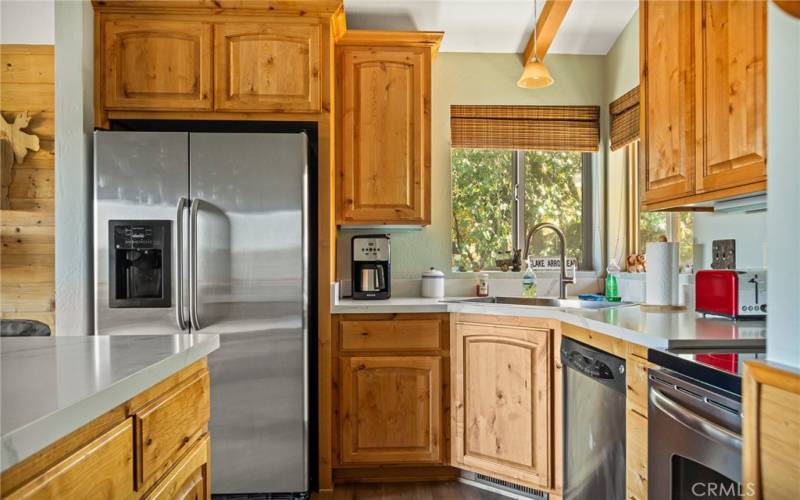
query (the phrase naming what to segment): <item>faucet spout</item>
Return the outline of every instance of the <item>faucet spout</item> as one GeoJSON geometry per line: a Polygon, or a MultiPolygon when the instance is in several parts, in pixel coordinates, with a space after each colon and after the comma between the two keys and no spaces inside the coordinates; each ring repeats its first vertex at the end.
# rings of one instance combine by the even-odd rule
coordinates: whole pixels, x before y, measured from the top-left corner
{"type": "Polygon", "coordinates": [[[550,229],[554,231],[559,239],[560,247],[560,278],[559,299],[566,299],[566,285],[575,283],[575,276],[569,277],[566,276],[566,260],[565,255],[566,247],[565,236],[562,230],[554,224],[549,222],[544,222],[536,225],[527,232],[523,260],[528,260],[531,242],[534,234],[543,229],[550,229]]]}

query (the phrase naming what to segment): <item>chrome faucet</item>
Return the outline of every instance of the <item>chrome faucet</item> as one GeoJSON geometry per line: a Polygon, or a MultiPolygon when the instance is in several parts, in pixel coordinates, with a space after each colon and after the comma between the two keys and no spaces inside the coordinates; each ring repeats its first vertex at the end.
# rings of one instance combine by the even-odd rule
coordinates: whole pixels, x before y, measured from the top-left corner
{"type": "Polygon", "coordinates": [[[569,277],[566,276],[566,262],[565,255],[566,245],[564,233],[559,227],[552,223],[544,222],[536,225],[527,232],[523,260],[526,261],[529,259],[529,253],[531,241],[535,233],[542,229],[548,228],[553,230],[557,235],[560,241],[560,284],[559,299],[566,299],[566,285],[575,283],[575,276],[569,277]]]}

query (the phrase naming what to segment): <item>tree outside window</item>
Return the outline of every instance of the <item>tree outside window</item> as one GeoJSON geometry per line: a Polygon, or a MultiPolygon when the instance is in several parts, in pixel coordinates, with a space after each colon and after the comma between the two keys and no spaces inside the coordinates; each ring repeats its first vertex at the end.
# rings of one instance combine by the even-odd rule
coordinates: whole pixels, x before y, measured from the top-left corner
{"type": "MultiPolygon", "coordinates": [[[[541,222],[553,222],[564,231],[567,242],[567,255],[583,263],[582,269],[590,268],[591,239],[584,236],[584,222],[591,219],[591,155],[574,152],[517,151],[497,149],[476,149],[454,148],[451,152],[452,178],[452,266],[454,271],[476,271],[497,269],[495,260],[509,257],[513,248],[524,248],[526,230],[541,222]]],[[[533,237],[531,253],[537,256],[554,256],[559,254],[558,239],[550,232],[543,232],[533,237]]]]}

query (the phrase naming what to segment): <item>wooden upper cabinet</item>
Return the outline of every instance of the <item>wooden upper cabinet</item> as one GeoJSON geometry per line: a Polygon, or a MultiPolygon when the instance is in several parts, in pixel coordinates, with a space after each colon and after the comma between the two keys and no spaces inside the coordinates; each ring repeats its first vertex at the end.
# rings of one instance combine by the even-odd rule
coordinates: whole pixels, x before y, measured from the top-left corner
{"type": "Polygon", "coordinates": [[[549,342],[551,330],[538,328],[458,322],[456,326],[452,409],[454,416],[452,441],[454,466],[499,477],[534,487],[551,488],[553,430],[551,408],[551,358],[549,342]]]}
{"type": "Polygon", "coordinates": [[[138,17],[108,17],[102,23],[102,67],[104,71],[104,104],[106,108],[126,110],[210,110],[212,106],[212,27],[210,23],[195,21],[177,21],[138,17]]]}
{"type": "Polygon", "coordinates": [[[216,71],[215,76],[216,109],[236,111],[270,111],[319,112],[320,105],[321,24],[316,23],[273,22],[252,23],[223,23],[215,26],[216,71]]]}
{"type": "Polygon", "coordinates": [[[703,69],[703,83],[705,91],[705,113],[704,117],[705,157],[702,170],[697,179],[698,190],[709,191],[752,183],[766,178],[766,21],[767,1],[707,1],[703,3],[704,15],[703,45],[705,49],[703,69]]]}
{"type": "Polygon", "coordinates": [[[642,151],[640,164],[641,200],[644,209],[666,209],[744,195],[766,190],[766,2],[743,0],[696,1],[642,0],[640,4],[641,109],[640,132],[642,151]]]}
{"type": "Polygon", "coordinates": [[[340,381],[341,395],[340,409],[341,419],[341,464],[354,464],[441,463],[443,434],[441,401],[442,397],[441,356],[370,356],[366,357],[342,357],[340,381]]]}
{"type": "Polygon", "coordinates": [[[397,35],[396,45],[391,45],[390,34],[375,39],[373,45],[369,45],[370,39],[349,31],[337,49],[337,69],[340,98],[341,137],[339,154],[341,182],[339,222],[343,224],[403,224],[426,225],[430,223],[431,202],[430,171],[430,118],[431,60],[441,34],[415,33],[397,35]],[[355,38],[356,45],[349,45],[348,36],[355,38]]]}
{"type": "Polygon", "coordinates": [[[640,26],[641,36],[640,136],[642,140],[640,167],[641,197],[643,205],[693,195],[699,147],[695,116],[700,104],[695,74],[700,20],[700,2],[672,1],[642,1],[640,26]]]}

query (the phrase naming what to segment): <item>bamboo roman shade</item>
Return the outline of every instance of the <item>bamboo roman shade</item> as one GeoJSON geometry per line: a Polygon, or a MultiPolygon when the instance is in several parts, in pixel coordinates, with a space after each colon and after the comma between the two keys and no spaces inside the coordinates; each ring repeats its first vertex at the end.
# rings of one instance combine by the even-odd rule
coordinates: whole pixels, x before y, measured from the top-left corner
{"type": "Polygon", "coordinates": [[[612,151],[616,150],[638,139],[639,137],[639,88],[638,86],[633,89],[609,104],[609,111],[611,123],[610,128],[611,142],[610,147],[612,151]]]}
{"type": "Polygon", "coordinates": [[[477,148],[593,152],[598,150],[599,140],[599,106],[523,106],[501,105],[451,105],[451,146],[458,148],[477,148]]]}

